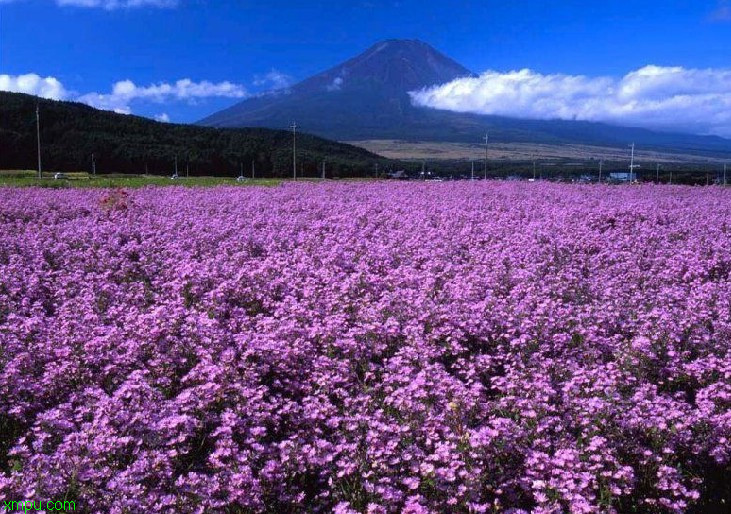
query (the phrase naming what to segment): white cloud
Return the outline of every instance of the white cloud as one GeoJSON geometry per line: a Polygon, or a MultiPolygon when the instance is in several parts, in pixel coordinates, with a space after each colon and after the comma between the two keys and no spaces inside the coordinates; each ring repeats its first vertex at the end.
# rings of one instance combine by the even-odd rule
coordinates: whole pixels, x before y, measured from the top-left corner
{"type": "Polygon", "coordinates": [[[253,84],[259,87],[268,87],[272,90],[284,89],[290,86],[292,82],[291,77],[273,68],[271,71],[263,75],[256,75],[253,84]]]}
{"type": "Polygon", "coordinates": [[[326,86],[326,90],[329,92],[337,91],[341,89],[344,81],[343,77],[339,76],[338,76],[328,85],[326,86]]]}
{"type": "Polygon", "coordinates": [[[157,103],[165,103],[171,101],[185,101],[192,104],[199,99],[215,97],[236,98],[243,98],[249,95],[243,86],[227,81],[216,83],[208,81],[194,82],[188,78],[179,80],[173,84],[165,83],[154,84],[149,86],[138,86],[130,80],[120,81],[114,84],[110,93],[103,94],[97,93],[89,93],[78,97],[78,101],[100,108],[122,113],[130,113],[132,101],[142,100],[151,101],[157,103]]]}
{"type": "Polygon", "coordinates": [[[168,114],[163,112],[164,113],[157,114],[154,118],[155,120],[163,122],[168,123],[170,122],[170,118],[168,114]]]}
{"type": "Polygon", "coordinates": [[[29,74],[12,76],[3,73],[0,77],[0,91],[5,91],[30,94],[46,98],[58,100],[64,99],[69,95],[59,80],[53,77],[42,77],[36,74],[29,74]]]}
{"type": "Polygon", "coordinates": [[[124,9],[142,7],[169,8],[173,8],[178,6],[180,0],[55,0],[59,6],[69,6],[91,8],[100,8],[108,10],[124,9]]]}
{"type": "MultiPolygon", "coordinates": [[[[128,114],[132,112],[131,103],[139,101],[144,101],[163,104],[178,101],[193,103],[201,99],[216,97],[235,98],[245,98],[249,94],[244,86],[227,81],[216,83],[208,81],[195,82],[188,78],[179,80],[174,83],[162,83],[145,86],[139,86],[129,80],[116,82],[109,93],[92,92],[81,95],[68,91],[58,79],[53,77],[41,77],[35,73],[24,75],[0,75],[0,91],[20,92],[57,100],[72,100],[84,103],[97,108],[128,114]]],[[[166,113],[159,115],[167,117],[166,113]]]]}
{"type": "Polygon", "coordinates": [[[411,93],[413,104],[422,106],[455,111],[533,119],[571,119],[603,122],[670,130],[678,130],[731,137],[731,69],[691,69],[650,65],[631,72],[620,78],[557,74],[545,75],[526,69],[504,73],[489,70],[478,77],[458,79],[446,84],[411,93]]]}
{"type": "MultiPolygon", "coordinates": [[[[173,8],[179,6],[180,0],[55,0],[55,3],[60,6],[67,6],[89,8],[101,8],[110,11],[120,9],[126,9],[142,7],[165,8],[173,8]]],[[[0,4],[6,4],[19,2],[23,0],[0,0],[0,4]]]]}

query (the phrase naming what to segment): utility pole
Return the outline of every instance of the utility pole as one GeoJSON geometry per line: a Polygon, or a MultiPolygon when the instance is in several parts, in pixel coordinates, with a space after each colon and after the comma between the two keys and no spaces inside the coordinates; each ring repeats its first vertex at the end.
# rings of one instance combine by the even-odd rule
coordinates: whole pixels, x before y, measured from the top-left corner
{"type": "Polygon", "coordinates": [[[656,182],[659,183],[659,173],[660,165],[658,162],[656,165],[656,182]]]}
{"type": "Polygon", "coordinates": [[[41,179],[42,177],[42,170],[41,151],[40,128],[40,123],[39,104],[37,104],[36,112],[37,132],[37,146],[38,168],[38,178],[41,179]]]}
{"type": "Polygon", "coordinates": [[[422,168],[421,173],[423,180],[426,180],[425,163],[425,161],[422,161],[422,168]]]}
{"type": "Polygon", "coordinates": [[[599,181],[601,184],[602,178],[603,160],[602,158],[599,163],[599,181]]]}
{"type": "Polygon", "coordinates": [[[536,165],[536,160],[534,155],[533,160],[533,179],[535,182],[536,178],[536,170],[537,172],[536,165]]]}
{"type": "Polygon", "coordinates": [[[188,160],[186,163],[186,178],[189,178],[189,166],[190,162],[188,160]]]}
{"type": "Polygon", "coordinates": [[[251,175],[253,181],[255,177],[255,161],[252,161],[251,166],[251,175]]]}
{"type": "Polygon", "coordinates": [[[96,176],[96,169],[95,156],[96,155],[92,154],[92,172],[93,176],[96,176]]]}
{"type": "Polygon", "coordinates": [[[724,164],[723,177],[723,185],[726,186],[727,184],[727,164],[724,164]]]}
{"type": "Polygon", "coordinates": [[[640,166],[634,164],[634,159],[635,143],[633,143],[629,146],[631,146],[631,161],[629,169],[630,173],[629,180],[631,184],[633,182],[634,170],[636,168],[640,166]]]}
{"type": "Polygon", "coordinates": [[[178,175],[178,165],[177,154],[175,157],[175,170],[174,175],[177,179],[178,175]]]}
{"type": "Polygon", "coordinates": [[[326,164],[324,159],[322,162],[322,166],[321,179],[324,180],[325,180],[326,176],[326,172],[325,167],[326,164]]]}
{"type": "Polygon", "coordinates": [[[485,148],[484,169],[484,179],[487,180],[487,172],[488,152],[488,144],[489,136],[486,132],[485,138],[484,136],[485,144],[485,148]]]}
{"type": "Polygon", "coordinates": [[[375,178],[378,178],[378,174],[379,164],[377,163],[375,163],[375,178]]]}
{"type": "Polygon", "coordinates": [[[471,163],[471,181],[474,181],[474,160],[472,160],[471,163]]]}
{"type": "Polygon", "coordinates": [[[296,182],[297,178],[296,155],[296,131],[297,127],[296,122],[293,122],[290,128],[292,129],[293,137],[293,178],[296,182]]]}

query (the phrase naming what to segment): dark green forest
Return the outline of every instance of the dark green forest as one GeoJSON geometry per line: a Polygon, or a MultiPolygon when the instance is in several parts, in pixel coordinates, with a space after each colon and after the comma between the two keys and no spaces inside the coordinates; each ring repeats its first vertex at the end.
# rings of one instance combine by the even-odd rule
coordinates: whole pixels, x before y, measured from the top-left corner
{"type": "MultiPolygon", "coordinates": [[[[92,153],[96,162],[97,173],[118,173],[171,175],[177,156],[179,173],[184,174],[187,166],[191,176],[237,176],[243,164],[245,176],[249,176],[252,160],[255,164],[257,177],[292,177],[292,135],[290,131],[259,128],[222,129],[158,122],[145,118],[99,110],[77,103],[47,100],[24,94],[0,92],[0,169],[37,169],[36,130],[36,104],[39,108],[41,123],[42,161],[44,171],[92,171],[92,153]]],[[[343,178],[369,175],[377,162],[384,168],[388,161],[363,149],[303,133],[297,133],[298,176],[319,176],[321,163],[325,160],[327,177],[343,178]]]]}

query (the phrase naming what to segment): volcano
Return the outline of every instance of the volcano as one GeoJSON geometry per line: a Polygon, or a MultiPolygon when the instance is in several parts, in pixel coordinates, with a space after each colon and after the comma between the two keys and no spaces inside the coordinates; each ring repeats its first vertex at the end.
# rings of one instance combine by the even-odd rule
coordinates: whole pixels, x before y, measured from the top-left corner
{"type": "Polygon", "coordinates": [[[422,109],[413,107],[408,92],[473,74],[468,69],[423,42],[415,40],[390,40],[377,43],[360,55],[284,90],[273,91],[241,102],[202,120],[200,124],[218,127],[237,127],[248,126],[285,128],[294,120],[306,131],[336,139],[365,137],[381,133],[386,126],[392,131],[407,130],[422,109]]]}
{"type": "Polygon", "coordinates": [[[409,92],[449,82],[457,78],[474,75],[470,70],[422,41],[414,40],[386,40],[376,44],[361,54],[337,66],[287,88],[268,92],[245,100],[200,121],[201,125],[217,127],[262,127],[280,129],[287,128],[295,120],[301,130],[334,140],[347,141],[382,139],[479,143],[487,130],[491,141],[550,144],[583,144],[622,147],[633,141],[648,148],[713,155],[731,155],[731,141],[718,137],[660,132],[641,128],[619,127],[602,123],[566,120],[532,120],[446,111],[413,105],[409,92]]]}

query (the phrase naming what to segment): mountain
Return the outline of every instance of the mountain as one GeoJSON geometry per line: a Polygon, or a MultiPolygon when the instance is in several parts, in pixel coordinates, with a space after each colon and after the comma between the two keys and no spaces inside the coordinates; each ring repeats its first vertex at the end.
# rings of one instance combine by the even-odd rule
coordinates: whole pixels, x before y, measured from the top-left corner
{"type": "Polygon", "coordinates": [[[478,143],[488,130],[491,141],[551,144],[584,144],[610,146],[624,146],[633,141],[644,148],[713,155],[731,155],[731,141],[719,137],[660,132],[639,128],[619,127],[601,123],[564,120],[529,120],[461,113],[413,106],[408,91],[448,82],[459,77],[473,75],[471,71],[423,42],[411,40],[388,40],[376,44],[360,55],[284,90],[274,91],[247,99],[200,121],[201,125],[217,127],[258,127],[285,128],[295,119],[303,130],[336,140],[397,139],[416,141],[434,141],[478,143]]]}
{"type": "MultiPolygon", "coordinates": [[[[255,162],[258,176],[290,176],[292,168],[292,133],[287,131],[260,128],[224,129],[162,123],[139,117],[98,110],[82,104],[47,100],[24,94],[0,92],[0,169],[33,169],[37,166],[35,109],[39,106],[41,121],[42,158],[44,169],[51,171],[77,171],[90,169],[91,155],[95,155],[97,169],[101,172],[170,174],[173,169],[176,156],[181,170],[190,162],[191,175],[238,175],[242,162],[248,175],[251,161],[255,162]]],[[[339,143],[303,133],[297,136],[298,161],[305,175],[317,176],[320,164],[325,158],[330,176],[358,176],[371,171],[375,163],[385,160],[356,146],[339,143]]]]}
{"type": "Polygon", "coordinates": [[[376,44],[360,55],[322,73],[305,80],[285,90],[279,90],[248,99],[198,122],[203,125],[218,127],[257,126],[274,127],[286,127],[296,120],[306,131],[318,134],[327,134],[338,139],[356,139],[381,133],[385,129],[402,133],[412,122],[413,114],[419,112],[412,106],[408,92],[417,89],[471,75],[470,71],[425,43],[413,40],[390,40],[376,44]]]}

